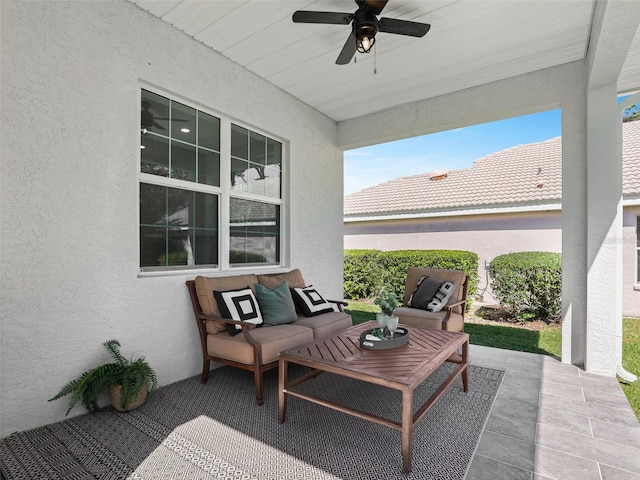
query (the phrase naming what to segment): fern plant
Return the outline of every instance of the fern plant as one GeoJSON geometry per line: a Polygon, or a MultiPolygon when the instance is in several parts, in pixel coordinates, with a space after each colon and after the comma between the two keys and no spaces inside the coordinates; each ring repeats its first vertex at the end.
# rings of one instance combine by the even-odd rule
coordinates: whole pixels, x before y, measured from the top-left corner
{"type": "Polygon", "coordinates": [[[118,406],[123,410],[130,400],[136,399],[141,391],[146,388],[147,392],[150,393],[157,388],[157,379],[154,369],[146,362],[144,357],[129,361],[120,352],[120,343],[116,340],[109,340],[103,343],[114,361],[84,372],[80,377],[71,381],[62,388],[60,392],[48,401],[53,401],[71,394],[69,405],[65,415],[67,415],[80,399],[91,413],[106,410],[98,406],[97,400],[100,395],[115,386],[121,386],[120,401],[118,406]]]}

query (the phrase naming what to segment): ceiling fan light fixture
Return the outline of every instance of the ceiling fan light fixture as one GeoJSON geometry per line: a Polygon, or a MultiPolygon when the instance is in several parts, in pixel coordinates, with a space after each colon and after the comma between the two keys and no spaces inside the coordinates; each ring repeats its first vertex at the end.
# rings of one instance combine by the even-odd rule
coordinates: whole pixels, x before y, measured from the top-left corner
{"type": "Polygon", "coordinates": [[[378,32],[374,25],[359,25],[356,30],[357,51],[361,53],[369,53],[371,49],[375,43],[375,34],[378,32]]]}

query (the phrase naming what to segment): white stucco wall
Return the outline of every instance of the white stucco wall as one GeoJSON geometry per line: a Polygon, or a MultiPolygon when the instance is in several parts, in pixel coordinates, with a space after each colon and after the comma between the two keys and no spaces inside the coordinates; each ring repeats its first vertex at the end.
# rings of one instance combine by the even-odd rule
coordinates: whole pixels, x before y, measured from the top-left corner
{"type": "Polygon", "coordinates": [[[640,284],[637,280],[637,252],[638,246],[636,232],[636,220],[640,213],[640,206],[624,207],[623,222],[623,257],[622,302],[624,315],[640,318],[640,284]]]}
{"type": "Polygon", "coordinates": [[[479,280],[477,294],[483,295],[482,301],[486,303],[496,302],[487,283],[486,264],[495,257],[508,253],[524,251],[542,251],[561,252],[562,237],[560,213],[556,211],[547,213],[539,212],[534,213],[445,217],[408,221],[395,221],[377,225],[372,222],[345,223],[344,249],[377,249],[385,251],[411,249],[438,249],[471,251],[478,255],[478,268],[479,280]]]}
{"type": "MultiPolygon", "coordinates": [[[[525,251],[539,251],[562,252],[562,232],[560,211],[516,214],[484,215],[473,217],[464,216],[436,218],[409,221],[367,222],[346,222],[344,229],[344,249],[376,249],[384,251],[411,249],[442,249],[465,250],[476,253],[479,258],[478,272],[479,276],[478,293],[483,295],[482,302],[489,303],[496,301],[487,285],[486,265],[488,261],[502,254],[525,251]]],[[[640,317],[640,285],[636,280],[637,245],[636,232],[636,217],[640,215],[640,206],[624,207],[623,249],[622,314],[628,317],[640,317]]]]}
{"type": "Polygon", "coordinates": [[[109,358],[101,343],[110,338],[120,339],[125,356],[146,355],[163,385],[197,374],[201,367],[200,346],[184,281],[196,273],[146,277],[138,276],[138,196],[139,94],[141,81],[287,140],[291,149],[288,173],[289,216],[283,219],[290,236],[289,266],[301,268],[306,279],[334,298],[342,295],[342,154],[336,147],[337,130],[334,122],[131,4],[120,1],[62,2],[0,2],[2,80],[1,199],[1,351],[0,436],[63,419],[68,401],[46,402],[68,381],[109,358]]]}

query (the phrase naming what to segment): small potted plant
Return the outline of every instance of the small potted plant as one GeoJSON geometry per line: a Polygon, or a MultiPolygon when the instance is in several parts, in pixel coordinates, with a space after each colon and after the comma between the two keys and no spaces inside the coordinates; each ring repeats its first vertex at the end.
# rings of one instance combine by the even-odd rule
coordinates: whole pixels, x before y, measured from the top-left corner
{"type": "Polygon", "coordinates": [[[400,303],[396,294],[392,292],[388,292],[384,289],[382,289],[377,297],[374,301],[375,304],[379,306],[383,314],[388,316],[392,316],[394,310],[398,307],[400,303]]]}
{"type": "Polygon", "coordinates": [[[128,411],[138,407],[144,403],[148,393],[152,392],[157,386],[157,378],[155,372],[143,357],[130,361],[123,357],[119,349],[121,344],[116,340],[109,340],[103,344],[110,353],[114,361],[84,372],[80,377],[71,381],[55,396],[48,401],[52,401],[72,393],[66,416],[80,399],[91,413],[104,410],[97,405],[98,396],[105,392],[109,391],[113,407],[120,411],[128,411]]]}
{"type": "Polygon", "coordinates": [[[379,338],[383,338],[385,328],[388,328],[390,319],[393,319],[391,323],[397,327],[397,317],[393,317],[393,313],[400,303],[396,294],[382,289],[379,293],[378,297],[373,302],[380,307],[381,313],[376,314],[376,320],[380,329],[378,333],[379,338]]]}

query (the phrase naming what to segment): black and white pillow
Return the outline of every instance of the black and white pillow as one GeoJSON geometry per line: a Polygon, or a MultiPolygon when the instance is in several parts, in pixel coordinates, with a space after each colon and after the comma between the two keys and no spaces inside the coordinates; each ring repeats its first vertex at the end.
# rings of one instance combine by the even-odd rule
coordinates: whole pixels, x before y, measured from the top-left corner
{"type": "Polygon", "coordinates": [[[332,304],[326,301],[312,285],[302,288],[291,288],[292,297],[297,306],[302,312],[304,316],[309,317],[338,310],[332,304]]]}
{"type": "Polygon", "coordinates": [[[429,303],[430,303],[444,281],[431,277],[425,275],[421,277],[414,291],[407,302],[408,307],[426,310],[429,303]]]}
{"type": "Polygon", "coordinates": [[[443,307],[447,304],[447,302],[454,292],[456,287],[455,283],[448,281],[442,283],[432,299],[426,307],[426,310],[433,312],[437,312],[441,311],[443,307]]]}
{"type": "MultiPolygon", "coordinates": [[[[247,287],[242,289],[226,291],[213,291],[218,307],[223,318],[235,320],[259,325],[263,323],[263,318],[257,300],[250,287],[247,287]]],[[[227,330],[231,336],[239,334],[242,328],[238,325],[226,324],[227,330]]]]}

